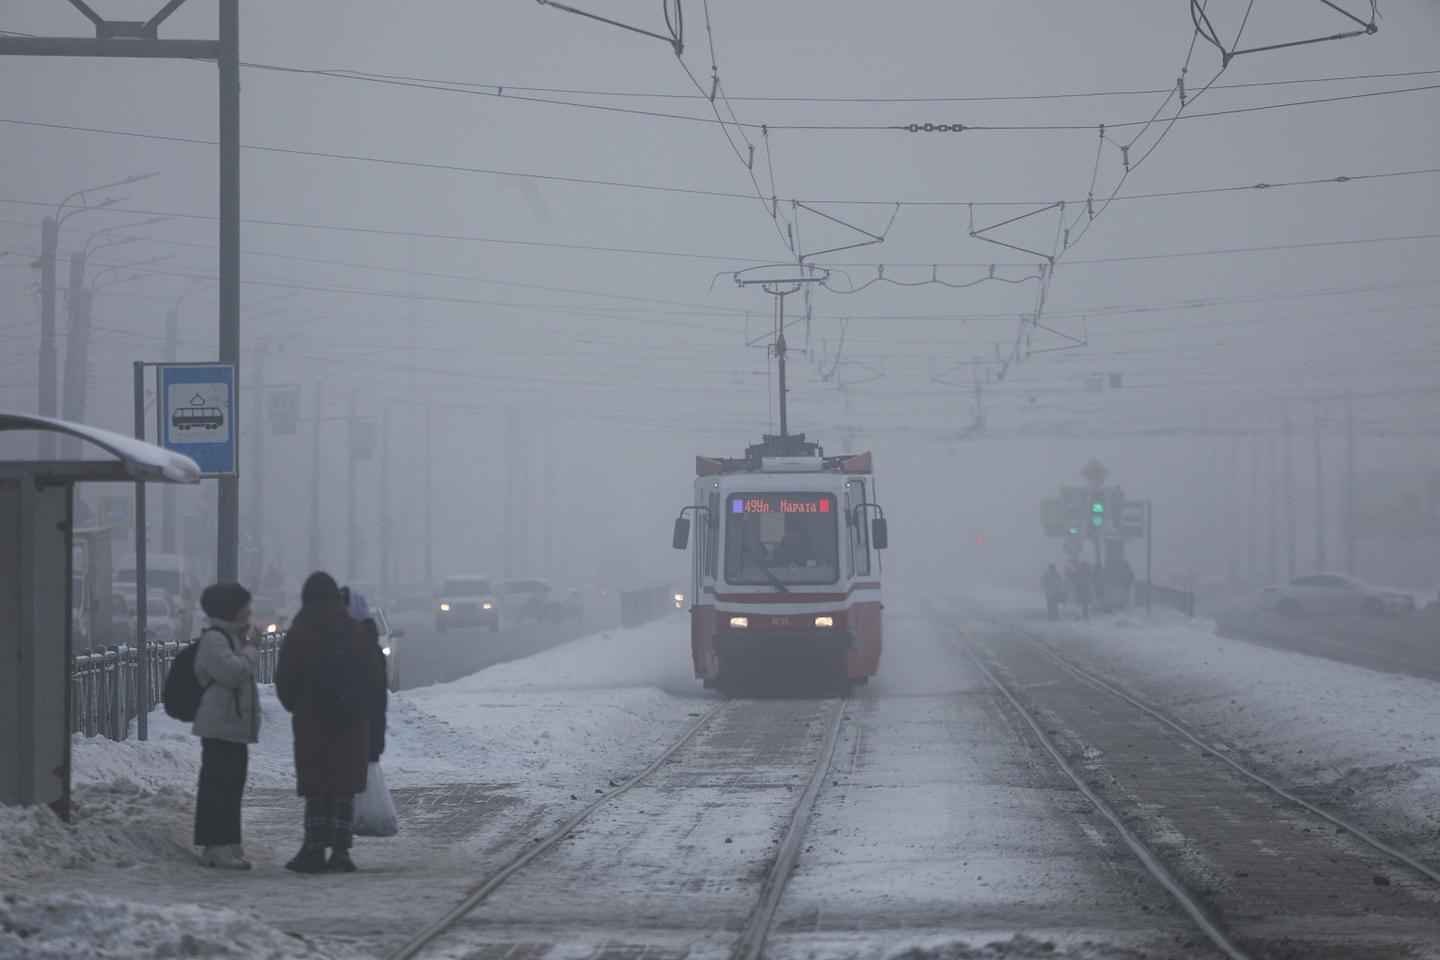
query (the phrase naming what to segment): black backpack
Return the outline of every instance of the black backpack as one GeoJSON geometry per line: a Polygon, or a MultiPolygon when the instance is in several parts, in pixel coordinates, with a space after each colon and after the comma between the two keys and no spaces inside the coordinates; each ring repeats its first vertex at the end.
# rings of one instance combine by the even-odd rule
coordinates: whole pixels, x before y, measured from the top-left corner
{"type": "Polygon", "coordinates": [[[331,649],[317,659],[314,670],[309,675],[313,680],[313,704],[324,714],[334,719],[344,721],[357,721],[369,717],[375,685],[372,660],[363,646],[351,643],[348,620],[339,629],[331,649]]]}
{"type": "MultiPolygon", "coordinates": [[[[200,641],[198,637],[179,652],[169,667],[162,690],[161,698],[166,715],[181,721],[191,722],[195,720],[203,695],[209,684],[201,685],[195,673],[195,663],[200,641]]],[[[217,631],[225,635],[233,651],[234,643],[224,631],[217,631]]],[[[238,713],[238,694],[237,690],[237,709],[238,713]]]]}

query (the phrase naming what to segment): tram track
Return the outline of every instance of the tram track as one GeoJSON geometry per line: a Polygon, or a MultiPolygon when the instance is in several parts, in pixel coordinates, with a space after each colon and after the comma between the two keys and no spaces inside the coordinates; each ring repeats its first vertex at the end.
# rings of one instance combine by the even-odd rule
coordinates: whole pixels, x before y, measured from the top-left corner
{"type": "Polygon", "coordinates": [[[1022,644],[995,645],[956,634],[955,642],[1029,729],[1056,766],[1117,833],[1148,872],[1223,956],[1238,960],[1265,957],[1349,958],[1438,956],[1433,945],[1439,944],[1440,871],[1251,769],[1158,710],[1051,649],[1048,644],[1008,624],[995,623],[995,631],[1022,644]]]}
{"type": "MultiPolygon", "coordinates": [[[[700,738],[721,716],[732,716],[742,709],[745,701],[729,700],[714,706],[685,730],[683,734],[653,758],[642,771],[596,798],[487,876],[465,898],[410,937],[389,955],[390,960],[415,960],[456,930],[495,894],[564,841],[573,837],[577,828],[635,788],[650,785],[654,775],[700,738]]],[[[833,759],[845,716],[846,698],[838,698],[834,703],[825,724],[825,731],[804,788],[784,819],[785,832],[768,867],[759,893],[728,953],[736,960],[758,960],[776,917],[786,883],[801,852],[807,825],[833,759]]]]}

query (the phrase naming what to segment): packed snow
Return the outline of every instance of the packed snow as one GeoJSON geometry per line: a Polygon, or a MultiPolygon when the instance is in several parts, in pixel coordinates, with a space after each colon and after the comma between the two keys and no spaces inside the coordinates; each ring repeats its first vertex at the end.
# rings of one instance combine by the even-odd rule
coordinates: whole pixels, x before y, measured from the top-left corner
{"type": "MultiPolygon", "coordinates": [[[[476,879],[618,780],[633,775],[713,701],[692,677],[683,619],[673,617],[638,629],[606,631],[456,681],[392,695],[384,768],[394,792],[466,789],[484,814],[462,837],[430,836],[413,821],[393,840],[360,839],[355,853],[363,871],[350,881],[295,877],[280,868],[298,844],[300,826],[293,788],[288,717],[264,687],[261,742],[251,750],[245,849],[257,868],[249,874],[226,874],[197,867],[189,838],[200,747],[184,725],[154,712],[149,742],[74,739],[74,824],[63,824],[46,809],[0,808],[0,956],[25,958],[217,956],[295,958],[371,956],[462,898],[476,879]]],[[[1138,613],[1050,623],[1037,613],[1033,595],[993,590],[943,603],[943,623],[982,633],[998,621],[1017,625],[1192,726],[1197,732],[1323,798],[1342,802],[1349,787],[1362,787],[1378,814],[1377,832],[1409,842],[1436,833],[1432,799],[1440,782],[1440,708],[1430,683],[1216,637],[1210,624],[1159,612],[1148,620],[1138,613]]],[[[817,903],[854,886],[840,838],[884,836],[847,794],[879,795],[908,776],[904,758],[883,747],[922,733],[913,723],[942,719],[963,755],[1011,733],[983,718],[948,714],[943,701],[971,695],[984,685],[953,659],[939,662],[911,639],[937,622],[896,610],[882,673],[851,710],[871,741],[846,738],[844,768],[822,795],[818,822],[833,833],[796,875],[794,896],[817,903]]],[[[913,957],[1117,956],[1082,938],[918,935],[892,939],[879,932],[821,936],[800,952],[843,957],[858,945],[913,957]]],[[[1008,890],[1042,915],[1088,889],[1078,861],[1069,871],[1022,842],[1008,861],[999,842],[967,896],[982,904],[1008,890]]],[[[933,763],[924,768],[935,797],[960,791],[991,797],[993,814],[978,808],[951,822],[957,836],[1036,837],[1010,787],[1040,801],[1048,786],[1039,781],[991,782],[978,768],[967,785],[933,763]]],[[[905,883],[852,892],[883,916],[893,895],[925,929],[940,875],[920,869],[905,883]]],[[[929,862],[914,842],[878,857],[883,860],[929,862]]],[[[1078,820],[1073,835],[1099,853],[1106,841],[1078,820]]]]}

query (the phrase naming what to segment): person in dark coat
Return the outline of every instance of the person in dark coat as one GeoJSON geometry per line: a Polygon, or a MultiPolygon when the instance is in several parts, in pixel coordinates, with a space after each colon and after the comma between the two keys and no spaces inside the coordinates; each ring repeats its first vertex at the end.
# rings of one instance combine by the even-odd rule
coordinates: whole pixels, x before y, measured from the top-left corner
{"type": "Polygon", "coordinates": [[[370,752],[369,715],[341,716],[326,701],[332,677],[322,676],[321,670],[335,670],[339,656],[363,659],[366,691],[384,680],[374,660],[373,643],[360,625],[350,617],[336,580],[328,574],[317,571],[306,580],[301,595],[302,605],[281,644],[275,677],[276,693],[283,707],[291,713],[298,794],[305,797],[305,837],[301,851],[285,867],[299,873],[352,872],[356,868],[350,857],[354,795],[364,790],[370,752]]]}
{"type": "Polygon", "coordinates": [[[1064,586],[1061,576],[1052,562],[1047,567],[1042,577],[1041,583],[1046,602],[1048,619],[1057,620],[1060,605],[1064,590],[1064,586]]]}

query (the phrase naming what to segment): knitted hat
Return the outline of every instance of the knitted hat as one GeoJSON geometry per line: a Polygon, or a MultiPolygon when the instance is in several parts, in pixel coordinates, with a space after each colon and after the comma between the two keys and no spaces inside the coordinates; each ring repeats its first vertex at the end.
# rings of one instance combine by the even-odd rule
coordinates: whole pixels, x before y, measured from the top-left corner
{"type": "Polygon", "coordinates": [[[251,602],[252,594],[238,583],[218,583],[205,587],[200,598],[201,607],[206,616],[212,619],[225,622],[234,622],[239,612],[251,602]]]}
{"type": "Polygon", "coordinates": [[[327,573],[317,571],[307,578],[302,588],[301,599],[303,605],[311,605],[336,602],[341,600],[339,587],[334,578],[327,573]]]}

